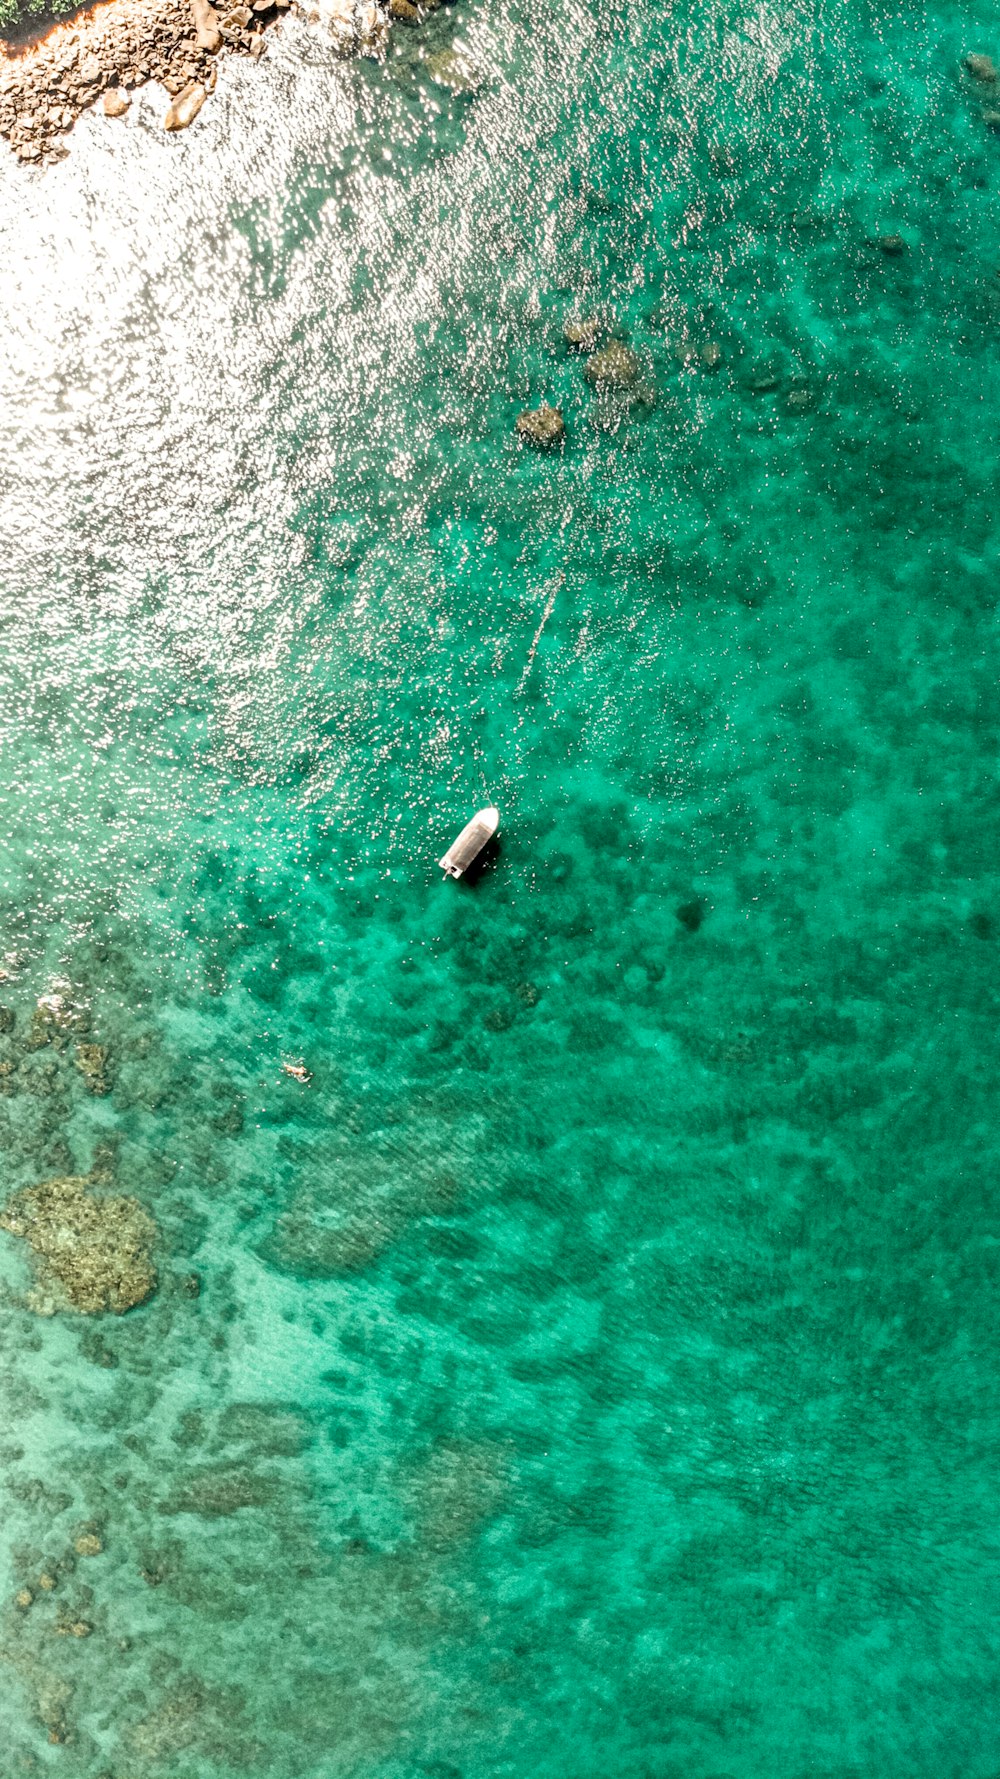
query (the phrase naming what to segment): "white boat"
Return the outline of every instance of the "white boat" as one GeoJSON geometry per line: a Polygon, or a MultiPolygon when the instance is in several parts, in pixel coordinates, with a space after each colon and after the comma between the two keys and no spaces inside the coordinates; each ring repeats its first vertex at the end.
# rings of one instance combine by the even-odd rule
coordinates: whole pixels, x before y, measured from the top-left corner
{"type": "Polygon", "coordinates": [[[479,811],[467,824],[439,862],[440,866],[449,877],[460,878],[480,854],[499,829],[499,809],[491,806],[479,811]]]}

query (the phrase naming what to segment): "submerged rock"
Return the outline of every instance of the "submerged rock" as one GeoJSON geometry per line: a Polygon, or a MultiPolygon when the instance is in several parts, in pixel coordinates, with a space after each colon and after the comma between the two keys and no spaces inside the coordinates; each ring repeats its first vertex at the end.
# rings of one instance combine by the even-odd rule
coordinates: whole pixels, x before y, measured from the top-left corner
{"type": "Polygon", "coordinates": [[[738,160],[732,148],[725,144],[715,144],[710,149],[710,160],[715,175],[720,179],[727,179],[735,177],[739,170],[738,160]]]}
{"type": "Polygon", "coordinates": [[[200,82],[189,82],[174,99],[168,110],[164,119],[164,130],[169,131],[178,131],[187,127],[193,122],[203,105],[207,94],[205,85],[200,82]]]}
{"type": "Polygon", "coordinates": [[[991,57],[985,54],[977,53],[970,53],[965,57],[964,66],[967,72],[975,79],[988,83],[994,83],[997,79],[997,69],[991,57]]]}
{"type": "Polygon", "coordinates": [[[168,1496],[159,1503],[159,1511],[166,1515],[189,1513],[211,1518],[227,1517],[244,1509],[266,1507],[272,1503],[277,1493],[278,1479],[272,1472],[255,1472],[243,1465],[237,1468],[209,1467],[192,1471],[176,1482],[168,1496]]]}
{"type": "Polygon", "coordinates": [[[705,917],[706,905],[702,898],[697,897],[680,904],[675,910],[675,917],[683,928],[690,933],[696,933],[701,927],[705,917]]]}
{"type": "Polygon", "coordinates": [[[585,370],[588,380],[597,387],[612,390],[626,390],[637,382],[641,370],[637,356],[621,340],[611,340],[608,345],[588,358],[585,370]]]}
{"type": "Polygon", "coordinates": [[[899,257],[906,253],[906,243],[903,237],[897,233],[880,236],[878,245],[882,253],[889,257],[899,257]]]}
{"type": "Polygon", "coordinates": [[[0,1214],[0,1227],[28,1242],[36,1264],[39,1284],[28,1299],[33,1309],[47,1315],[63,1309],[91,1315],[106,1311],[121,1314],[146,1300],[156,1288],[157,1276],[150,1256],[157,1227],[137,1199],[124,1196],[99,1196],[91,1191],[93,1176],[64,1176],[18,1191],[0,1214]]]}
{"type": "Polygon", "coordinates": [[[107,1075],[107,1067],[109,1052],[107,1047],[94,1043],[79,1043],[76,1048],[76,1066],[84,1078],[88,1091],[97,1096],[102,1096],[109,1092],[110,1084],[107,1075]]]}
{"type": "Polygon", "coordinates": [[[538,409],[522,412],[516,423],[516,431],[519,438],[539,449],[548,449],[560,444],[565,437],[565,427],[561,410],[543,403],[538,409]]]}
{"type": "Polygon", "coordinates": [[[69,1033],[83,1034],[90,1028],[90,1015],[86,1007],[74,1000],[70,984],[64,981],[56,981],[48,992],[38,998],[26,1041],[26,1047],[30,1050],[41,1048],[53,1041],[57,1043],[64,1042],[69,1033]]]}
{"type": "Polygon", "coordinates": [[[775,392],[780,386],[781,379],[777,372],[770,366],[761,366],[750,373],[746,385],[751,394],[767,394],[775,392]]]}
{"type": "Polygon", "coordinates": [[[563,326],[563,336],[567,345],[571,350],[583,353],[591,353],[595,350],[602,330],[599,318],[593,316],[582,319],[574,317],[567,318],[563,326]]]}
{"type": "Polygon", "coordinates": [[[426,57],[424,65],[427,73],[436,84],[446,88],[456,95],[464,94],[469,95],[477,93],[484,84],[484,76],[468,59],[452,48],[447,48],[426,57]]]}
{"type": "Polygon", "coordinates": [[[722,360],[722,348],[715,340],[699,341],[685,331],[671,342],[671,349],[674,359],[686,369],[701,367],[708,370],[718,369],[722,360]]]}
{"type": "Polygon", "coordinates": [[[313,1435],[307,1420],[297,1405],[265,1402],[238,1401],[229,1404],[219,1416],[217,1426],[218,1436],[222,1443],[244,1445],[257,1454],[272,1457],[298,1457],[311,1442],[313,1435]]]}

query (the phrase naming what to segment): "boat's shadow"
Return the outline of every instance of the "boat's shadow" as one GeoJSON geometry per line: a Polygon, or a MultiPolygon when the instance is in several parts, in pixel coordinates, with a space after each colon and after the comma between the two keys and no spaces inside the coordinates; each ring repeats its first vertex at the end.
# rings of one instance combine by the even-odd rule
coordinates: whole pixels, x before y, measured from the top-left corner
{"type": "Polygon", "coordinates": [[[499,837],[494,834],[463,874],[461,881],[468,885],[474,886],[483,875],[494,868],[499,859],[501,848],[499,837]]]}

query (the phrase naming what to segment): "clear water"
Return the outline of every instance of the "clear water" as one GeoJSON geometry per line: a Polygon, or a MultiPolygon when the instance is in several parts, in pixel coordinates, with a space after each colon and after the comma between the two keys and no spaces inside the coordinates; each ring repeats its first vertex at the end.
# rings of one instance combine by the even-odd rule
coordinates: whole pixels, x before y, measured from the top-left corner
{"type": "Polygon", "coordinates": [[[151,92],[122,124],[83,119],[69,161],[39,177],[3,158],[3,941],[10,1093],[0,1101],[4,1192],[99,1163],[156,1216],[160,1293],[124,1319],[33,1315],[23,1244],[0,1235],[2,1451],[0,1701],[5,1774],[125,1779],[674,1779],[992,1779],[1000,1767],[997,1067],[996,512],[1000,151],[960,57],[1000,48],[987,6],[594,6],[463,0],[377,65],[337,63],[322,40],[291,24],[260,69],[232,67],[191,133],[165,139],[151,92]],[[656,405],[608,406],[561,343],[566,315],[602,311],[638,353],[656,405]],[[68,1052],[24,1050],[35,999],[64,979],[111,1055],[112,1092],[93,1098],[68,1052]],[[475,886],[441,884],[434,861],[489,787],[504,812],[503,849],[475,886]],[[513,421],[543,397],[563,404],[569,440],[562,456],[523,454],[513,421]],[[487,78],[474,98],[435,85],[421,56],[457,39],[487,78]],[[684,339],[722,347],[717,371],[684,362],[684,339]],[[92,1524],[105,1549],[76,1558],[73,1539],[92,1524]]]}

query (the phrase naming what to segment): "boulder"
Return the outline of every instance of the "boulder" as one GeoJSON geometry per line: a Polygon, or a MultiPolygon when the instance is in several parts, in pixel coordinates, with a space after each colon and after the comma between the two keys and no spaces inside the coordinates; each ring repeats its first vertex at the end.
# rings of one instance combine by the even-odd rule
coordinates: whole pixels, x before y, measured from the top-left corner
{"type": "Polygon", "coordinates": [[[360,48],[368,56],[379,57],[384,54],[388,46],[389,36],[389,22],[383,10],[372,0],[365,0],[358,8],[357,23],[360,48]]]}
{"type": "Polygon", "coordinates": [[[629,388],[638,380],[640,369],[639,359],[621,340],[611,340],[608,345],[588,358],[585,369],[588,380],[597,387],[607,390],[624,390],[629,388]]]}
{"type": "Polygon", "coordinates": [[[169,131],[177,131],[188,127],[200,111],[207,95],[205,86],[199,82],[189,82],[175,97],[164,118],[164,130],[169,131]]]}
{"type": "Polygon", "coordinates": [[[352,54],[356,46],[358,21],[355,0],[309,0],[306,15],[309,22],[325,27],[339,53],[346,56],[352,54]]]}
{"type": "Polygon", "coordinates": [[[415,24],[419,22],[419,10],[412,0],[389,0],[389,14],[391,19],[397,22],[415,24]]]}
{"type": "Polygon", "coordinates": [[[1000,131],[1000,111],[989,108],[985,108],[982,113],[983,122],[992,131],[1000,131]]]}
{"type": "Polygon", "coordinates": [[[882,253],[889,257],[899,257],[906,253],[906,242],[900,234],[896,233],[879,237],[878,245],[882,253]]]}
{"type": "Polygon", "coordinates": [[[130,106],[130,97],[121,87],[108,87],[103,96],[103,108],[106,115],[110,117],[119,117],[125,114],[130,106]]]}
{"type": "Polygon", "coordinates": [[[971,53],[966,56],[964,62],[965,69],[974,78],[985,83],[994,83],[997,79],[997,69],[992,59],[988,55],[977,53],[971,53]]]}
{"type": "Polygon", "coordinates": [[[150,1254],[157,1230],[150,1216],[134,1197],[102,1196],[91,1191],[95,1176],[65,1176],[17,1192],[0,1213],[0,1227],[25,1240],[31,1248],[39,1283],[29,1299],[32,1309],[47,1315],[63,1309],[91,1315],[107,1311],[120,1315],[144,1301],[155,1291],[157,1278],[150,1254]]]}
{"type": "Polygon", "coordinates": [[[516,421],[516,432],[519,438],[537,448],[548,449],[561,444],[565,435],[565,428],[561,410],[543,403],[538,409],[523,411],[516,421]]]}
{"type": "Polygon", "coordinates": [[[199,49],[214,54],[221,48],[223,42],[218,16],[209,0],[190,0],[191,11],[195,29],[195,41],[199,49]]]}

